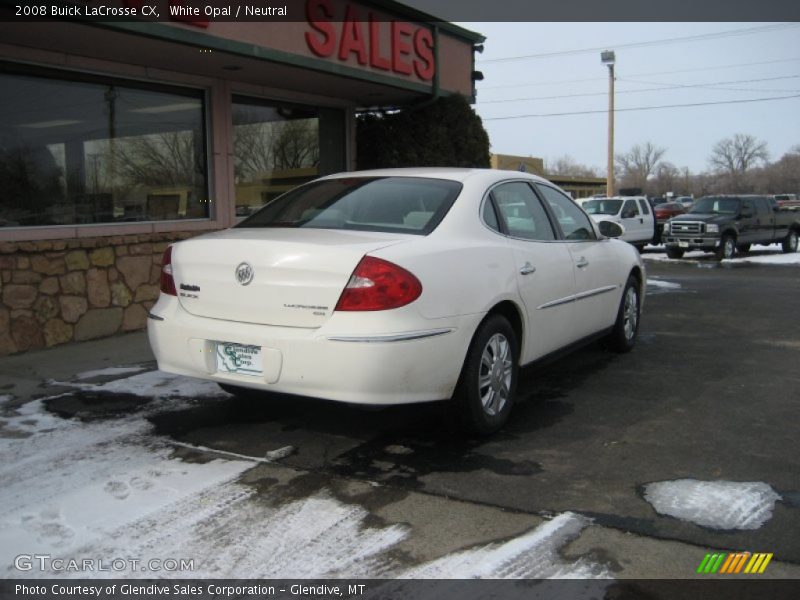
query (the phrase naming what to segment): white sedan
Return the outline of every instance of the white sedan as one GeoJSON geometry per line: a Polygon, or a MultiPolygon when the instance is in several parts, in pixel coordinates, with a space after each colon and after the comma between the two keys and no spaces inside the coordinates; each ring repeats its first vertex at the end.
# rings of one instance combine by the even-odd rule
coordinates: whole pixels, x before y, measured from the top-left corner
{"type": "Polygon", "coordinates": [[[252,395],[253,390],[304,395],[350,403],[382,405],[450,399],[469,431],[492,433],[505,424],[514,401],[519,367],[604,335],[616,351],[630,351],[637,337],[646,278],[643,263],[633,246],[607,236],[620,236],[624,230],[616,224],[596,225],[565,193],[542,178],[515,171],[419,168],[342,173],[310,182],[274,200],[234,227],[173,244],[163,256],[160,298],[149,313],[148,330],[150,342],[161,370],[215,381],[233,394],[252,395]]]}

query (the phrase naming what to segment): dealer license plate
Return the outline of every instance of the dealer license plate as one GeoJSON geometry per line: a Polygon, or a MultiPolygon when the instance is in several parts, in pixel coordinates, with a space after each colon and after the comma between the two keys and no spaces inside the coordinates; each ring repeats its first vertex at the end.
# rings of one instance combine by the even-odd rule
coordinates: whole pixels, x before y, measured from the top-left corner
{"type": "Polygon", "coordinates": [[[678,245],[680,248],[687,248],[689,247],[689,243],[685,241],[680,241],[679,240],[678,245]]]}
{"type": "Polygon", "coordinates": [[[222,372],[246,375],[259,376],[263,374],[263,364],[261,347],[257,346],[225,342],[217,342],[216,347],[217,369],[222,372]]]}

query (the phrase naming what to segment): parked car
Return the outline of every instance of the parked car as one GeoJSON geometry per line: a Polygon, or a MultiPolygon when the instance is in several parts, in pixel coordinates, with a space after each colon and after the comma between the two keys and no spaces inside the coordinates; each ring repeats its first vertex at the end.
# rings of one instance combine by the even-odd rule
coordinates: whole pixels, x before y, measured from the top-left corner
{"type": "Polygon", "coordinates": [[[678,196],[672,201],[680,203],[687,209],[691,208],[694,202],[694,198],[691,196],[678,196]]]}
{"type": "Polygon", "coordinates": [[[734,196],[704,196],[696,201],[688,213],[670,219],[664,229],[663,236],[668,256],[672,258],[681,258],[685,251],[694,250],[713,251],[719,259],[730,259],[738,252],[748,252],[752,244],[768,245],[780,242],[784,253],[796,252],[800,233],[800,212],[778,207],[774,200],[763,196],[744,195],[734,196]]]}
{"type": "Polygon", "coordinates": [[[772,196],[772,197],[780,207],[800,207],[800,200],[798,200],[798,196],[795,194],[788,193],[784,194],[777,194],[772,196]]]}
{"type": "Polygon", "coordinates": [[[645,245],[652,242],[655,234],[655,220],[649,204],[646,198],[642,196],[630,197],[617,196],[609,198],[592,200],[583,203],[582,208],[597,222],[610,221],[623,225],[624,233],[620,238],[642,250],[645,245]]]}
{"type": "Polygon", "coordinates": [[[661,244],[663,229],[667,221],[674,216],[685,213],[686,209],[683,204],[676,202],[667,202],[658,204],[653,208],[655,219],[655,234],[653,240],[653,244],[661,244]]]}
{"type": "Polygon", "coordinates": [[[658,221],[665,221],[675,216],[686,213],[686,208],[682,203],[676,202],[668,202],[666,203],[659,204],[654,207],[654,213],[658,221]]]}
{"type": "Polygon", "coordinates": [[[396,169],[339,174],[319,179],[280,196],[231,229],[202,235],[170,246],[163,255],[160,297],[149,313],[148,334],[160,370],[216,381],[225,390],[239,396],[265,392],[296,394],[349,403],[383,405],[450,399],[467,429],[486,435],[504,425],[514,402],[519,367],[597,337],[607,337],[614,350],[629,351],[636,342],[646,278],[642,259],[630,245],[606,236],[622,234],[622,228],[612,223],[596,225],[563,191],[538,176],[512,171],[454,169],[396,169]]]}

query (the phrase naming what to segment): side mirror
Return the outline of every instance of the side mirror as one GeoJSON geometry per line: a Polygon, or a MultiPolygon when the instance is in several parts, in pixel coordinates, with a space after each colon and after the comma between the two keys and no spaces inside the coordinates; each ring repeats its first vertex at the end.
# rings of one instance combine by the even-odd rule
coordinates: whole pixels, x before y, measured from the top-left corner
{"type": "Polygon", "coordinates": [[[620,224],[612,221],[607,221],[603,220],[598,224],[598,228],[600,232],[604,237],[609,238],[618,238],[624,235],[625,231],[624,227],[620,224]]]}

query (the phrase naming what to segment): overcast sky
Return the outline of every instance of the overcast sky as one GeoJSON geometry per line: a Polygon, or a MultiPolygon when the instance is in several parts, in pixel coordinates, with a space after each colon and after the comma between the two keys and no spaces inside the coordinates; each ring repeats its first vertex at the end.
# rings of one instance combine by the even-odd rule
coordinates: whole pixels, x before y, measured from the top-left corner
{"type": "Polygon", "coordinates": [[[477,111],[484,120],[494,153],[533,156],[553,160],[566,154],[604,174],[606,159],[608,91],[608,70],[600,61],[600,47],[616,51],[616,120],[615,153],[625,152],[635,144],[649,141],[667,149],[663,159],[696,172],[707,170],[711,147],[719,140],[742,132],[767,142],[771,160],[777,159],[793,146],[800,145],[800,23],[471,23],[458,23],[487,37],[484,54],[477,55],[477,67],[486,77],[478,83],[477,111]],[[703,106],[626,111],[631,108],[702,103],[715,103],[703,106]],[[519,115],[544,115],[598,111],[594,113],[523,117],[519,115]],[[794,98],[732,103],[738,101],[780,97],[794,98]]]}

